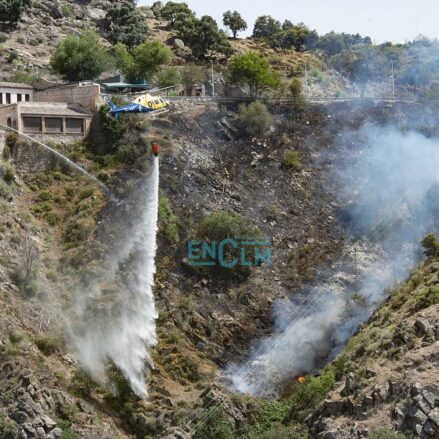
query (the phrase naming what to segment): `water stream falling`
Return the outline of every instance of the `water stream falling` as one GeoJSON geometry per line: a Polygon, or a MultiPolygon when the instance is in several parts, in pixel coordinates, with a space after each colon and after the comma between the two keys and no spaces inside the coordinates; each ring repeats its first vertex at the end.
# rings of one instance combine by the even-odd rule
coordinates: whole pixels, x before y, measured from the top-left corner
{"type": "Polygon", "coordinates": [[[24,138],[43,147],[45,149],[51,152],[65,163],[87,177],[87,178],[95,183],[102,190],[114,201],[116,200],[108,188],[98,179],[89,173],[84,169],[55,149],[28,135],[18,130],[8,126],[0,123],[0,127],[5,129],[11,131],[15,132],[19,136],[24,138]]]}
{"type": "Polygon", "coordinates": [[[142,398],[146,398],[147,392],[145,381],[145,366],[153,367],[149,348],[156,344],[155,321],[157,317],[152,289],[154,280],[159,190],[159,159],[154,157],[151,173],[143,185],[139,196],[135,198],[137,206],[142,208],[138,212],[133,209],[127,212],[126,220],[114,248],[109,254],[104,264],[104,272],[89,282],[86,291],[80,291],[76,305],[76,321],[80,324],[72,329],[73,339],[81,361],[96,379],[104,382],[107,365],[112,362],[127,378],[134,392],[142,398]]]}

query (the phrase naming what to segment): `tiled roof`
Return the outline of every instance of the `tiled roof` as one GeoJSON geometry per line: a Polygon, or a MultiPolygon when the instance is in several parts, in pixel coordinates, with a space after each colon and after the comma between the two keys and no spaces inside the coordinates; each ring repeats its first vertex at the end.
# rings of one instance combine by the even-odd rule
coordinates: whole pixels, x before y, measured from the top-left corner
{"type": "Polygon", "coordinates": [[[19,88],[28,89],[30,90],[34,88],[31,85],[23,83],[5,82],[0,82],[0,88],[19,88]]]}

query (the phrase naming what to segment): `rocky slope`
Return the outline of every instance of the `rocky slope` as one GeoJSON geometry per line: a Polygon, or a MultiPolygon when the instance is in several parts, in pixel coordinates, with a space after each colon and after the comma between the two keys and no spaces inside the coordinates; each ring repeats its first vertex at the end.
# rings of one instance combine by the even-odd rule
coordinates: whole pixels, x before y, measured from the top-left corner
{"type": "Polygon", "coordinates": [[[330,438],[366,438],[369,432],[382,428],[393,430],[407,431],[422,439],[439,437],[439,347],[438,288],[439,262],[434,259],[423,264],[398,288],[390,292],[390,297],[374,314],[368,323],[353,337],[344,351],[336,361],[336,367],[342,367],[341,379],[330,392],[319,410],[307,420],[312,431],[317,437],[330,438]]]}
{"type": "MultiPolygon", "coordinates": [[[[32,3],[31,7],[25,11],[19,23],[14,27],[0,24],[0,58],[3,80],[27,81],[31,82],[39,76],[59,81],[61,79],[50,70],[50,59],[57,45],[68,35],[77,35],[86,30],[92,29],[99,32],[108,7],[116,2],[109,0],[55,0],[57,1],[43,0],[32,3]]],[[[355,88],[343,77],[327,67],[324,60],[312,53],[298,53],[293,50],[278,52],[265,44],[249,38],[230,40],[236,53],[253,50],[263,53],[275,68],[288,77],[294,69],[302,69],[305,61],[309,70],[308,78],[309,93],[315,96],[343,96],[355,93],[355,88]]],[[[180,66],[194,61],[191,57],[191,49],[180,40],[175,41],[175,34],[167,27],[167,22],[156,18],[149,7],[143,5],[140,10],[148,26],[148,38],[159,40],[171,47],[174,52],[173,64],[180,66]]],[[[217,69],[217,91],[220,91],[224,82],[221,65],[217,69]]],[[[102,77],[107,77],[118,72],[111,70],[102,74],[102,77]]],[[[109,42],[102,38],[102,42],[110,48],[109,42]]],[[[279,93],[287,93],[283,90],[279,93]]]]}
{"type": "MultiPolygon", "coordinates": [[[[75,437],[190,437],[185,426],[193,427],[213,403],[222,401],[220,422],[214,418],[193,437],[210,437],[206,429],[219,424],[236,437],[258,437],[274,423],[278,432],[292,427],[281,427],[282,418],[298,420],[289,407],[303,407],[303,400],[294,402],[294,395],[301,395],[295,382],[285,387],[286,401],[272,402],[233,395],[218,377],[220,367],[245,358],[252,341],[272,331],[272,301],[295,293],[305,285],[318,280],[324,266],[337,259],[341,247],[348,237],[337,217],[336,185],[326,177],[333,164],[331,157],[357,146],[341,140],[344,130],[360,126],[367,118],[409,125],[414,108],[405,104],[358,106],[335,105],[310,107],[298,121],[286,108],[272,107],[276,120],[266,141],[255,141],[241,137],[237,128],[235,109],[203,104],[176,105],[170,114],[152,121],[132,119],[143,141],[156,137],[162,145],[161,188],[177,225],[177,236],[168,230],[170,214],[162,211],[155,294],[159,313],[158,327],[159,343],[154,352],[155,367],[149,381],[150,399],[147,404],[127,391],[126,382],[113,370],[108,384],[94,383],[81,369],[66,331],[77,287],[99,264],[103,253],[110,250],[113,237],[134,217],[137,208],[135,187],[142,182],[142,167],[112,163],[112,155],[97,155],[76,145],[64,151],[104,179],[126,201],[119,207],[110,204],[87,182],[50,160],[41,152],[40,172],[30,173],[23,154],[13,154],[15,161],[2,164],[1,247],[0,285],[1,289],[1,406],[0,429],[6,437],[40,438],[75,437]],[[197,226],[206,214],[220,209],[236,212],[257,223],[265,235],[272,237],[273,265],[254,268],[246,282],[230,282],[187,266],[186,240],[196,237],[197,226]],[[282,166],[285,151],[299,152],[300,169],[282,166]],[[21,272],[28,266],[37,275],[24,283],[21,272]],[[20,170],[14,178],[12,163],[20,170]]],[[[312,435],[319,437],[360,437],[380,426],[406,428],[434,436],[437,371],[437,305],[425,303],[424,290],[436,292],[437,265],[433,260],[421,268],[403,289],[396,291],[348,346],[336,366],[338,381],[321,408],[307,420],[312,435]]],[[[416,123],[433,134],[435,123],[429,110],[416,123]]]]}

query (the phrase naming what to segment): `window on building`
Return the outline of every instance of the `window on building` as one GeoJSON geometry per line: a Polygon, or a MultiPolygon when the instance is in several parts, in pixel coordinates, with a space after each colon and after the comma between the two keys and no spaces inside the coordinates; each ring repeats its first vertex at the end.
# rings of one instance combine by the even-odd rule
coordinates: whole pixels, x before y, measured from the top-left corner
{"type": "Polygon", "coordinates": [[[4,104],[3,103],[3,93],[0,93],[0,105],[4,104]]]}
{"type": "Polygon", "coordinates": [[[23,128],[25,132],[41,132],[42,130],[42,118],[40,117],[28,116],[23,116],[23,128]]]}
{"type": "Polygon", "coordinates": [[[25,94],[25,101],[28,102],[30,101],[30,95],[29,94],[25,94]]]}
{"type": "Polygon", "coordinates": [[[69,133],[76,134],[80,134],[84,133],[84,119],[80,118],[66,118],[66,132],[69,133]]]}
{"type": "Polygon", "coordinates": [[[12,120],[9,116],[7,120],[7,125],[8,127],[12,127],[12,120]]]}
{"type": "Polygon", "coordinates": [[[11,102],[11,95],[10,93],[6,93],[6,104],[10,104],[11,102]]]}
{"type": "Polygon", "coordinates": [[[21,102],[22,100],[22,94],[17,94],[17,102],[21,102]]]}
{"type": "Polygon", "coordinates": [[[63,118],[47,117],[45,119],[45,132],[50,133],[62,133],[63,131],[63,118]]]}

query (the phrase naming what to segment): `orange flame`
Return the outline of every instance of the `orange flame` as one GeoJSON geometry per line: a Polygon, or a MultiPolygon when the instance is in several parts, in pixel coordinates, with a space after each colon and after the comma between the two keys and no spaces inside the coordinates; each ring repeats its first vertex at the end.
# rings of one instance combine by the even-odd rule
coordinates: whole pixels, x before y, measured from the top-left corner
{"type": "Polygon", "coordinates": [[[301,375],[300,375],[296,377],[297,382],[301,384],[303,384],[305,381],[305,376],[301,375]]]}

